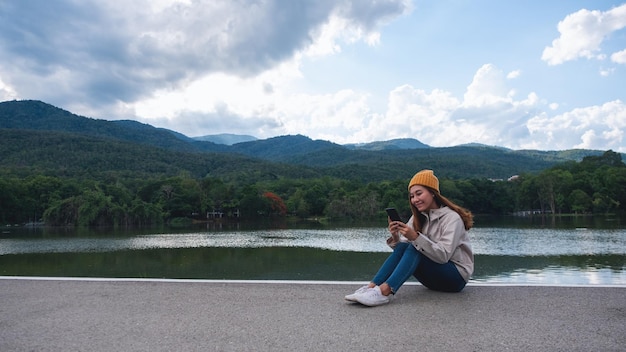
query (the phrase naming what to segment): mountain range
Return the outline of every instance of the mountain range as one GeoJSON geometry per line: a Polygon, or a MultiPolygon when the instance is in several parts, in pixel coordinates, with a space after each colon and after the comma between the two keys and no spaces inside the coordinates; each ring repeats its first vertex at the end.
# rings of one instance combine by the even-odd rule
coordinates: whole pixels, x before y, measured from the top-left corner
{"type": "Polygon", "coordinates": [[[184,171],[199,177],[247,173],[260,177],[261,170],[276,177],[311,177],[328,176],[359,180],[367,182],[410,177],[416,171],[423,168],[435,169],[439,175],[454,178],[480,178],[505,179],[516,174],[538,172],[560,162],[579,161],[585,156],[600,155],[605,151],[575,149],[561,151],[514,150],[499,147],[474,144],[442,148],[431,147],[415,139],[397,139],[367,143],[342,145],[322,140],[315,140],[303,135],[288,135],[265,139],[233,134],[217,134],[191,138],[177,132],[130,120],[109,121],[81,116],[40,101],[25,100],[0,102],[0,167],[12,170],[32,169],[54,174],[60,172],[54,165],[65,164],[65,173],[88,169],[92,172],[136,172],[139,167],[147,173],[175,174],[184,171]],[[94,158],[109,168],[93,162],[94,158]]]}
{"type": "Polygon", "coordinates": [[[208,135],[197,137],[192,138],[199,141],[207,141],[219,144],[231,145],[243,142],[246,142],[258,140],[256,137],[248,135],[240,135],[234,134],[223,133],[219,134],[208,135]]]}

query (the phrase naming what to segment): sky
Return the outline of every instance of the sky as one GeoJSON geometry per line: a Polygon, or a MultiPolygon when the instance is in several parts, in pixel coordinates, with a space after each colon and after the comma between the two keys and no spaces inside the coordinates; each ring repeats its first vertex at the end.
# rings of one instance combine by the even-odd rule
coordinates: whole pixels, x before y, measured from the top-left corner
{"type": "Polygon", "coordinates": [[[485,0],[147,0],[0,0],[0,101],[32,99],[42,101],[83,116],[109,120],[130,119],[182,133],[191,137],[225,133],[251,135],[260,139],[297,134],[341,144],[413,138],[436,148],[475,142],[514,149],[561,150],[580,148],[626,152],[626,2],[597,0],[539,0],[517,1],[485,0]]]}

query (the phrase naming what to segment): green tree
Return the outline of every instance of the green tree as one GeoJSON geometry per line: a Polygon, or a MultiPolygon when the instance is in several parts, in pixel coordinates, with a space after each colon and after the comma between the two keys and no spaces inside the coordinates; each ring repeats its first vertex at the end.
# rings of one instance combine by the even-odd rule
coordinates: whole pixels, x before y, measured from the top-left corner
{"type": "Polygon", "coordinates": [[[65,199],[53,201],[44,212],[43,217],[46,224],[54,226],[78,225],[79,211],[81,200],[80,196],[73,196],[65,199]]]}
{"type": "Polygon", "coordinates": [[[606,189],[612,196],[617,208],[623,211],[626,211],[626,167],[615,167],[607,170],[605,177],[605,185],[606,189]]]}
{"type": "Polygon", "coordinates": [[[576,213],[585,213],[591,210],[592,202],[591,198],[583,191],[579,189],[575,189],[569,194],[568,201],[573,212],[576,213]]]}
{"type": "Polygon", "coordinates": [[[539,192],[537,184],[535,180],[535,176],[528,174],[522,174],[516,182],[517,183],[516,196],[516,200],[517,210],[533,210],[540,209],[542,205],[539,201],[539,192]]]}
{"type": "Polygon", "coordinates": [[[323,180],[315,182],[308,188],[304,190],[303,198],[308,206],[309,212],[313,215],[323,215],[326,206],[328,202],[328,197],[329,189],[326,182],[323,180]]]}
{"type": "Polygon", "coordinates": [[[23,183],[17,178],[8,179],[0,178],[0,221],[3,223],[12,224],[21,223],[27,219],[25,215],[31,213],[24,201],[26,194],[26,190],[23,183]]]}
{"type": "Polygon", "coordinates": [[[119,207],[112,202],[112,197],[107,195],[101,189],[95,189],[91,190],[86,190],[78,199],[78,225],[85,226],[102,226],[114,224],[118,218],[119,212],[119,207]]]}
{"type": "Polygon", "coordinates": [[[304,189],[297,189],[286,202],[287,208],[294,214],[300,217],[307,217],[311,214],[309,205],[306,200],[304,194],[304,189]]]}
{"type": "Polygon", "coordinates": [[[32,221],[37,221],[42,217],[46,207],[50,202],[61,198],[60,191],[62,183],[59,178],[40,175],[39,175],[25,179],[24,186],[26,190],[22,203],[29,215],[29,219],[32,221]]]}
{"type": "Polygon", "coordinates": [[[240,208],[241,216],[245,218],[254,218],[264,214],[262,213],[267,209],[268,203],[262,198],[260,193],[258,189],[255,185],[247,185],[241,190],[240,195],[240,208]]]}
{"type": "Polygon", "coordinates": [[[573,182],[573,176],[569,171],[553,168],[540,173],[536,179],[538,187],[538,195],[541,203],[547,205],[547,206],[552,214],[560,213],[563,208],[566,195],[570,193],[570,189],[573,182]]]}

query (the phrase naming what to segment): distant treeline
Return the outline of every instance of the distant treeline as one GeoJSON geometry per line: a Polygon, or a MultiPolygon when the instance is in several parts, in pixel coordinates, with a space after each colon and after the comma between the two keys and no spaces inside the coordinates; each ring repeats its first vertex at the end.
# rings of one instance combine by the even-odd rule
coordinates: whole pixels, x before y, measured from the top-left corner
{"type": "MultiPolygon", "coordinates": [[[[278,178],[246,184],[212,177],[197,178],[184,174],[179,176],[150,178],[111,175],[106,179],[93,180],[40,175],[21,177],[3,177],[0,181],[0,224],[22,224],[42,221],[50,225],[106,226],[145,226],[166,223],[180,218],[206,220],[208,212],[221,212],[226,218],[253,219],[260,217],[281,217],[285,216],[366,219],[384,216],[383,208],[396,207],[408,217],[407,179],[365,183],[328,176],[316,178],[278,178]]],[[[592,214],[626,212],[626,167],[619,153],[608,151],[601,156],[589,156],[578,162],[567,162],[535,174],[523,174],[510,180],[466,179],[440,178],[442,194],[478,214],[510,214],[527,211],[556,214],[567,213],[592,214]]]]}

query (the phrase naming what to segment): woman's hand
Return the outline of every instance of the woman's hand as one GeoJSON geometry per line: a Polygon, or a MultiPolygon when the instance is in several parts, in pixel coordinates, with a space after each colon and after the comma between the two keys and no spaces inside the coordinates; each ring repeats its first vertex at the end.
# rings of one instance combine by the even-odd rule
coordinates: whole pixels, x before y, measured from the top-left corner
{"type": "Polygon", "coordinates": [[[398,233],[402,235],[410,241],[414,241],[418,236],[417,232],[410,227],[406,224],[402,222],[398,221],[391,221],[389,218],[389,230],[392,236],[398,236],[398,233]]]}
{"type": "Polygon", "coordinates": [[[399,241],[399,237],[398,232],[395,225],[393,225],[397,222],[392,221],[388,216],[388,229],[391,235],[391,238],[387,240],[388,244],[392,243],[396,243],[399,241]]]}

